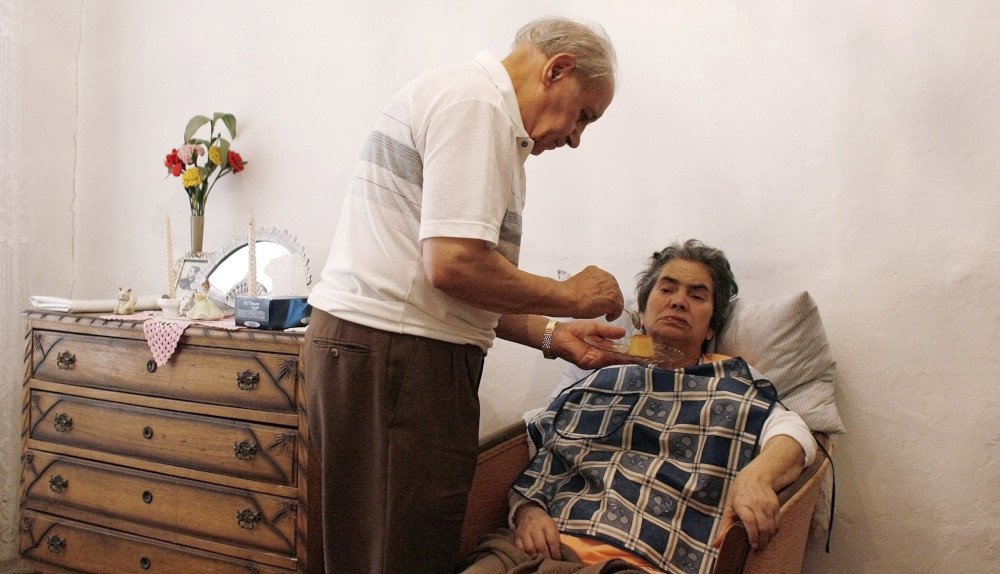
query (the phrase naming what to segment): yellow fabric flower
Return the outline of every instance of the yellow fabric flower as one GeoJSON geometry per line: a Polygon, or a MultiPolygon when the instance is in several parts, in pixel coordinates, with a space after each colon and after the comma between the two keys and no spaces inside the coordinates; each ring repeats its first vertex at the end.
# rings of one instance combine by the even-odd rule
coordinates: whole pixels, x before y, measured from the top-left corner
{"type": "Polygon", "coordinates": [[[198,186],[202,184],[201,170],[196,167],[185,171],[183,175],[183,185],[185,188],[198,186]]]}
{"type": "Polygon", "coordinates": [[[218,146],[212,146],[208,151],[208,157],[211,162],[217,165],[223,165],[223,160],[221,152],[221,148],[218,146]]]}

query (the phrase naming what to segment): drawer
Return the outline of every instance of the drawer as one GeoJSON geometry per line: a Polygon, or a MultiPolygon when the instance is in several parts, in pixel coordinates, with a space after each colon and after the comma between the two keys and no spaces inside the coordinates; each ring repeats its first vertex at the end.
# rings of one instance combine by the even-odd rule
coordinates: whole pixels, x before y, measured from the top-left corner
{"type": "Polygon", "coordinates": [[[180,345],[166,365],[158,368],[146,341],[140,340],[43,331],[35,331],[33,343],[33,377],[41,380],[218,405],[295,414],[295,395],[298,376],[298,357],[292,355],[180,345]]]}
{"type": "Polygon", "coordinates": [[[20,533],[20,557],[35,566],[61,568],[65,571],[93,574],[195,574],[289,574],[293,571],[268,566],[144,538],[72,521],[61,521],[42,514],[27,511],[22,514],[20,533]]]}
{"type": "Polygon", "coordinates": [[[22,478],[23,502],[28,508],[70,517],[111,528],[121,520],[139,525],[145,530],[153,529],[294,557],[297,502],[293,499],[288,499],[138,471],[30,450],[25,456],[22,478]]]}
{"type": "Polygon", "coordinates": [[[80,448],[246,479],[290,486],[296,486],[295,446],[298,436],[295,429],[169,411],[40,391],[31,391],[28,439],[80,448]]]}

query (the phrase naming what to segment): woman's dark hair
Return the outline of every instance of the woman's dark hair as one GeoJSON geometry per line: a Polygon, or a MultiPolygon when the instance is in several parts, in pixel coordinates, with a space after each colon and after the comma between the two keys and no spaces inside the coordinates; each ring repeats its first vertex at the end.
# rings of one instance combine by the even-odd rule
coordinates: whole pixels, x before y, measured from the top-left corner
{"type": "Polygon", "coordinates": [[[690,239],[681,244],[677,242],[653,254],[648,261],[649,267],[638,274],[636,291],[640,315],[644,312],[650,295],[658,280],[662,267],[672,260],[679,259],[703,264],[708,268],[713,284],[714,301],[712,317],[709,326],[716,333],[720,332],[728,317],[731,300],[738,294],[738,287],[725,254],[720,250],[706,245],[698,240],[690,239]]]}

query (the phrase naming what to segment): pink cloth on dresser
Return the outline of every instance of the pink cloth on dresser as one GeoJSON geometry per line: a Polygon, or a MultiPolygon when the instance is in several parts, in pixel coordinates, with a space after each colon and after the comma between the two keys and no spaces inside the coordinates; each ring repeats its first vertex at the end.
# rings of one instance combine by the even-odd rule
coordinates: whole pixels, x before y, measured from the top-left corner
{"type": "Polygon", "coordinates": [[[235,325],[235,319],[231,317],[216,321],[196,321],[180,318],[164,318],[160,316],[156,316],[146,319],[143,323],[143,330],[157,366],[162,366],[166,364],[175,351],[180,338],[189,326],[197,324],[220,329],[232,330],[241,329],[245,327],[235,325]]]}

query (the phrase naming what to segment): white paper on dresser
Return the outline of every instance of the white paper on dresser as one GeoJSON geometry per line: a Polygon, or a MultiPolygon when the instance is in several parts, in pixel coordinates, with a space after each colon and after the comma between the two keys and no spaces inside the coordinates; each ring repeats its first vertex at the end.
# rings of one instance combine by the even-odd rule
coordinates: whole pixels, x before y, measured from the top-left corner
{"type": "MultiPolygon", "coordinates": [[[[34,307],[46,310],[53,311],[76,313],[101,312],[112,312],[118,303],[117,299],[72,299],[50,296],[30,296],[29,301],[34,307]]],[[[158,309],[157,296],[138,296],[135,311],[158,309]]]]}

